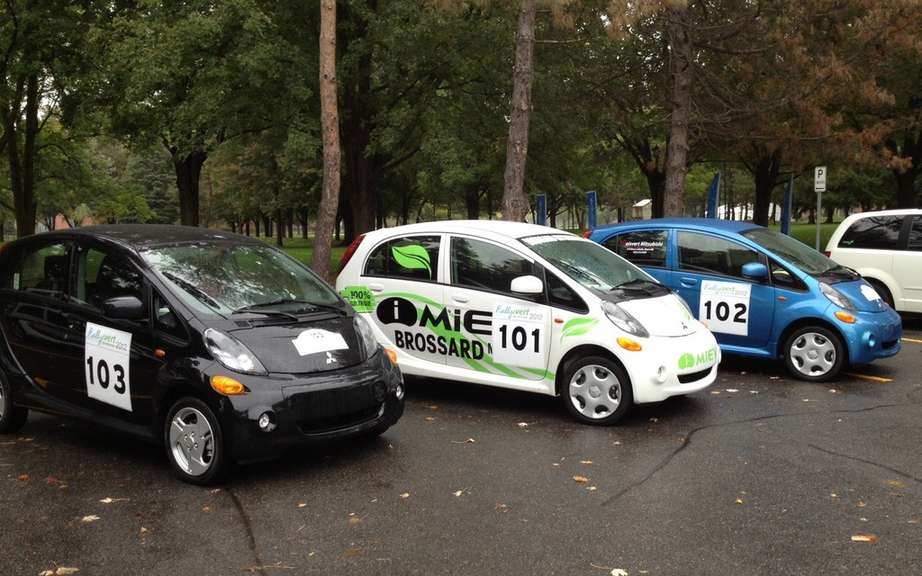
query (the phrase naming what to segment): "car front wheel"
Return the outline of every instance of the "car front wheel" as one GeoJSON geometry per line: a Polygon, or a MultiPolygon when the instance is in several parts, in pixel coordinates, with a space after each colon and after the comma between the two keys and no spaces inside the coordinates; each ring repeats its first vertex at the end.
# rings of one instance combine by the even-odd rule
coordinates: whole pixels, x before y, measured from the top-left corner
{"type": "Polygon", "coordinates": [[[633,402],[632,391],[628,376],[621,366],[609,359],[601,356],[586,356],[569,362],[564,370],[565,378],[561,392],[562,399],[570,414],[577,420],[583,423],[597,425],[610,425],[616,423],[626,414],[633,402]]]}
{"type": "Polygon", "coordinates": [[[167,455],[176,474],[185,482],[200,485],[207,485],[219,482],[223,479],[228,467],[227,456],[221,426],[214,413],[208,405],[197,398],[185,397],[175,402],[169,411],[164,426],[164,438],[167,455]]]}
{"type": "Polygon", "coordinates": [[[14,405],[13,400],[12,391],[7,379],[4,374],[0,371],[0,434],[7,434],[14,433],[20,430],[27,420],[28,414],[28,409],[14,405]]]}
{"type": "Polygon", "coordinates": [[[841,370],[845,361],[845,350],[841,339],[829,329],[819,326],[807,326],[795,330],[787,339],[784,347],[786,364],[791,374],[799,379],[817,382],[824,381],[834,378],[841,370]]]}

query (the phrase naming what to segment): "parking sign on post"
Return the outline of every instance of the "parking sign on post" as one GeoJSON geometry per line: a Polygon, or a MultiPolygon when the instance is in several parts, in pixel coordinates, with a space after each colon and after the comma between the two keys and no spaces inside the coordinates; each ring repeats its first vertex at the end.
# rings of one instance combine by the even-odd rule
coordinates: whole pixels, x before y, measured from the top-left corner
{"type": "Polygon", "coordinates": [[[815,249],[820,252],[820,230],[821,230],[820,226],[822,207],[822,193],[826,191],[826,184],[827,170],[825,166],[819,166],[815,168],[815,191],[817,195],[817,205],[815,218],[816,232],[815,249]]]}

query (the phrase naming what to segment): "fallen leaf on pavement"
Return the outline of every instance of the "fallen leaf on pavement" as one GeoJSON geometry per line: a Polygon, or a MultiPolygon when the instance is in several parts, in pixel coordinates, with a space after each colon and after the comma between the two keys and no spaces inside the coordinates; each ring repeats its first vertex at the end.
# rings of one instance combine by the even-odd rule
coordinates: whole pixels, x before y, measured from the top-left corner
{"type": "Polygon", "coordinates": [[[206,505],[205,504],[202,508],[202,512],[209,513],[213,510],[212,509],[210,506],[206,505]]]}
{"type": "Polygon", "coordinates": [[[304,502],[299,502],[297,505],[298,508],[302,508],[306,507],[307,504],[304,502]]]}
{"type": "Polygon", "coordinates": [[[106,497],[106,498],[99,500],[99,502],[105,504],[109,504],[117,502],[128,501],[131,499],[127,498],[116,498],[106,497]]]}
{"type": "Polygon", "coordinates": [[[81,522],[85,523],[89,523],[97,521],[101,518],[95,515],[87,515],[87,516],[82,517],[81,522]]]}
{"type": "Polygon", "coordinates": [[[590,460],[581,460],[580,463],[584,465],[592,465],[594,461],[590,460]]]}
{"type": "Polygon", "coordinates": [[[710,394],[715,395],[719,395],[722,393],[718,390],[712,390],[710,393],[710,394]]]}
{"type": "Polygon", "coordinates": [[[406,499],[409,498],[410,494],[407,492],[400,494],[400,498],[402,499],[406,499]]]}
{"type": "Polygon", "coordinates": [[[459,497],[463,495],[464,491],[462,490],[458,490],[453,493],[455,497],[459,497]]]}
{"type": "Polygon", "coordinates": [[[66,567],[62,566],[57,568],[53,570],[46,570],[39,573],[39,576],[70,576],[79,572],[79,568],[73,567],[66,567]]]}
{"type": "Polygon", "coordinates": [[[428,408],[433,411],[435,411],[439,409],[439,406],[435,405],[429,405],[428,408]]]}
{"type": "Polygon", "coordinates": [[[342,557],[347,558],[353,558],[362,555],[363,553],[362,549],[355,547],[351,547],[353,548],[348,548],[342,553],[342,557]]]}
{"type": "Polygon", "coordinates": [[[596,491],[597,489],[597,487],[595,486],[589,486],[588,488],[587,486],[587,491],[596,491]]]}
{"type": "Polygon", "coordinates": [[[622,569],[615,568],[610,572],[610,576],[628,576],[628,572],[622,569]]]}
{"type": "Polygon", "coordinates": [[[744,503],[744,501],[742,499],[738,498],[736,498],[735,503],[739,505],[745,504],[744,503]]]}
{"type": "Polygon", "coordinates": [[[851,541],[855,542],[874,543],[879,539],[876,535],[869,533],[858,533],[851,536],[851,541]]]}
{"type": "Polygon", "coordinates": [[[352,525],[356,525],[362,523],[362,519],[361,518],[357,516],[352,516],[354,517],[349,518],[349,524],[352,525]]]}
{"type": "Polygon", "coordinates": [[[890,480],[886,480],[886,484],[892,488],[899,488],[901,489],[906,487],[906,483],[904,481],[892,479],[890,480]]]}
{"type": "Polygon", "coordinates": [[[731,393],[735,393],[739,391],[738,389],[732,388],[728,388],[727,387],[726,392],[731,393]]]}
{"type": "Polygon", "coordinates": [[[588,483],[589,479],[587,477],[579,475],[574,475],[572,478],[575,482],[580,483],[588,483]]]}
{"type": "Polygon", "coordinates": [[[528,427],[529,424],[526,422],[520,422],[516,425],[521,428],[525,428],[528,427]]]}
{"type": "Polygon", "coordinates": [[[28,474],[23,474],[18,477],[18,480],[24,482],[28,482],[30,478],[28,474]]]}
{"type": "Polygon", "coordinates": [[[431,422],[435,420],[435,418],[431,416],[427,416],[426,418],[425,416],[425,420],[431,422]]]}

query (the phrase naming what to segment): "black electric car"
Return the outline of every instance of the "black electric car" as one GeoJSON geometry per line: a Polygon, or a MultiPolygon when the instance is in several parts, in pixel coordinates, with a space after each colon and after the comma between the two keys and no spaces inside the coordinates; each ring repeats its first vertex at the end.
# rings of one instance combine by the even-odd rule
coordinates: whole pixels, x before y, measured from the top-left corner
{"type": "Polygon", "coordinates": [[[259,241],[226,232],[176,226],[120,225],[83,228],[35,235],[0,246],[0,432],[14,432],[24,424],[29,409],[87,419],[124,433],[162,442],[174,470],[185,481],[200,484],[218,482],[232,463],[268,459],[290,446],[341,437],[381,434],[399,419],[404,409],[402,377],[389,352],[381,349],[365,321],[323,281],[291,257],[259,241]]]}

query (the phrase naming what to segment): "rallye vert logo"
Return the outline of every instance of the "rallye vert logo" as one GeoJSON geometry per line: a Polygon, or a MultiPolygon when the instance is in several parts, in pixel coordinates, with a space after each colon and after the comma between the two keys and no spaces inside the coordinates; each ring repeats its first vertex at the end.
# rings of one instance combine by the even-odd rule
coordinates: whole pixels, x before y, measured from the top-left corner
{"type": "Polygon", "coordinates": [[[376,316],[383,325],[399,324],[411,328],[429,328],[432,333],[396,329],[394,333],[394,344],[401,349],[478,360],[484,359],[485,354],[492,354],[491,345],[477,340],[469,340],[460,336],[461,329],[473,335],[491,336],[492,312],[488,311],[472,310],[462,311],[443,308],[436,314],[427,304],[420,310],[409,300],[399,297],[391,297],[383,300],[377,305],[376,316]]]}
{"type": "Polygon", "coordinates": [[[680,356],[678,362],[678,370],[684,370],[694,368],[703,365],[712,365],[717,359],[717,348],[712,348],[706,351],[697,354],[685,353],[680,356]]]}

